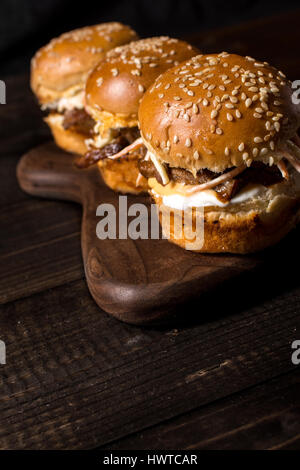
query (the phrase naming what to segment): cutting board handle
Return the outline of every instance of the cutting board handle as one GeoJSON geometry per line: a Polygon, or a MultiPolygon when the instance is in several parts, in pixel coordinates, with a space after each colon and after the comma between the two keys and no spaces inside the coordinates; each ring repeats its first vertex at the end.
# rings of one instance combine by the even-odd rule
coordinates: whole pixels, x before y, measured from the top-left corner
{"type": "Polygon", "coordinates": [[[74,163],[76,156],[59,150],[54,144],[48,144],[48,146],[43,145],[29,152],[21,158],[17,167],[17,177],[20,185],[23,190],[31,195],[49,198],[69,200],[82,203],[83,197],[84,180],[86,179],[86,171],[80,170],[75,167],[74,163]]]}

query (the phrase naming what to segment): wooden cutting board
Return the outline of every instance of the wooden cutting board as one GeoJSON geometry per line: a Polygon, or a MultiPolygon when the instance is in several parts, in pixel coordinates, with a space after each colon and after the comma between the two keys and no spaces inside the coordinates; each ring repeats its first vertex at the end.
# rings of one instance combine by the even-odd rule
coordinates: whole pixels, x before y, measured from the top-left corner
{"type": "MultiPolygon", "coordinates": [[[[278,266],[282,269],[284,263],[289,263],[295,244],[295,234],[289,237],[291,242],[284,241],[276,247],[255,255],[243,256],[221,254],[217,255],[199,254],[184,250],[164,239],[154,240],[111,239],[99,240],[96,234],[96,226],[100,219],[95,213],[99,204],[106,203],[113,204],[118,214],[119,195],[110,190],[102,181],[97,166],[84,170],[78,170],[74,165],[75,156],[62,151],[52,143],[46,143],[30,151],[21,158],[17,170],[17,175],[21,189],[34,196],[75,201],[83,206],[81,241],[82,253],[87,282],[91,294],[98,305],[108,313],[125,322],[136,324],[148,324],[168,321],[172,318],[191,316],[195,311],[195,301],[210,292],[217,296],[219,288],[233,289],[236,276],[246,275],[249,283],[249,272],[251,285],[255,287],[258,267],[264,269],[266,277],[278,266]]],[[[128,196],[128,205],[139,202],[151,205],[148,196],[128,196]]],[[[201,308],[197,308],[196,315],[202,315],[201,308]]]]}

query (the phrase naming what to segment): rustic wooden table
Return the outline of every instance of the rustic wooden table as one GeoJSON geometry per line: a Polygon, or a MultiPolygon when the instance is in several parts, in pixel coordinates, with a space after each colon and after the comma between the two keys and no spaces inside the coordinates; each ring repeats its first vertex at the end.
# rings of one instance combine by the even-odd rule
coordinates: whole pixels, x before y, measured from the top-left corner
{"type": "MultiPolygon", "coordinates": [[[[121,323],[99,310],[88,292],[84,277],[80,248],[81,209],[77,204],[36,199],[25,195],[16,184],[15,169],[19,158],[25,151],[49,138],[48,131],[41,121],[40,113],[29,90],[28,76],[15,76],[7,80],[7,104],[0,107],[1,166],[0,267],[1,276],[0,295],[0,340],[6,341],[7,365],[0,365],[0,448],[5,449],[84,449],[88,448],[121,449],[300,449],[300,366],[293,365],[291,343],[300,337],[300,289],[296,272],[298,256],[296,249],[284,267],[278,264],[270,275],[262,274],[218,291],[217,295],[204,298],[185,313],[186,323],[162,328],[141,328],[121,323]]],[[[207,52],[226,50],[265,59],[284,70],[291,79],[300,79],[300,62],[297,48],[300,43],[300,10],[279,17],[261,20],[215,32],[202,33],[188,38],[207,52]]],[[[297,232],[289,240],[296,240],[297,232]]]]}

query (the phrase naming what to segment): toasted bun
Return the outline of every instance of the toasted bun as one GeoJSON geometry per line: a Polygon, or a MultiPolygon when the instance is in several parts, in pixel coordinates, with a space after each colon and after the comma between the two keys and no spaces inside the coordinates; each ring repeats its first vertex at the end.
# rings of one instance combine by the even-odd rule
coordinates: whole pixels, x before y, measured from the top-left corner
{"type": "Polygon", "coordinates": [[[106,120],[109,115],[119,115],[123,120],[136,121],[140,101],[144,93],[155,79],[159,75],[171,67],[193,56],[200,51],[183,41],[166,37],[155,37],[134,42],[114,49],[108,52],[105,60],[96,67],[87,80],[86,89],[86,104],[87,110],[96,120],[103,121],[103,113],[106,120]]]}
{"type": "MultiPolygon", "coordinates": [[[[279,183],[270,189],[266,188],[264,193],[259,197],[250,200],[246,203],[234,204],[225,208],[215,207],[204,207],[204,242],[202,247],[194,250],[198,252],[218,253],[225,252],[243,254],[261,250],[276,243],[286,235],[300,221],[300,187],[296,192],[286,183],[279,183]]],[[[188,230],[182,231],[182,236],[177,239],[174,235],[174,229],[175,221],[180,224],[183,219],[182,211],[177,209],[171,209],[170,235],[168,240],[186,249],[192,238],[188,230]]],[[[170,209],[164,205],[162,197],[156,193],[150,192],[160,211],[159,216],[163,231],[166,236],[167,232],[164,220],[168,220],[168,218],[163,219],[162,215],[170,209]]],[[[195,230],[196,222],[195,210],[193,207],[193,230],[195,230]]]]}
{"type": "Polygon", "coordinates": [[[63,116],[57,113],[51,113],[43,120],[48,124],[50,128],[54,138],[57,145],[68,152],[75,153],[80,155],[84,155],[88,149],[85,142],[88,137],[86,135],[70,130],[65,130],[62,125],[63,116]]]}
{"type": "Polygon", "coordinates": [[[77,89],[83,89],[88,73],[104,56],[107,51],[113,48],[137,39],[137,35],[131,28],[120,23],[113,22],[82,28],[63,34],[59,37],[54,39],[47,45],[39,50],[32,60],[31,67],[31,87],[41,103],[45,104],[71,94],[77,89]]]}
{"type": "Polygon", "coordinates": [[[123,193],[138,194],[147,192],[148,186],[146,178],[141,177],[138,186],[136,183],[139,173],[137,162],[139,158],[138,154],[135,159],[131,154],[131,159],[112,160],[108,159],[98,162],[98,166],[104,181],[112,190],[123,193]]]}
{"type": "Polygon", "coordinates": [[[287,81],[283,73],[267,64],[248,57],[243,57],[233,54],[222,53],[209,55],[199,55],[169,70],[156,80],[144,95],[139,110],[139,118],[142,137],[147,148],[162,160],[174,167],[181,167],[195,172],[204,168],[217,172],[221,172],[230,167],[245,164],[250,165],[252,161],[261,161],[272,164],[283,157],[278,152],[282,143],[288,138],[294,135],[300,124],[300,105],[293,104],[291,83],[287,81]]]}

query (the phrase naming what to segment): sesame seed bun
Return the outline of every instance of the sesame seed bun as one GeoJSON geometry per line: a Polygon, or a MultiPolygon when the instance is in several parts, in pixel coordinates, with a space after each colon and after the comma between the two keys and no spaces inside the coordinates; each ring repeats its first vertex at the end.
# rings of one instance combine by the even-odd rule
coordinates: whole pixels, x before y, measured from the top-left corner
{"type": "Polygon", "coordinates": [[[32,60],[31,65],[31,85],[32,89],[42,104],[46,104],[62,97],[73,95],[79,89],[83,89],[88,73],[104,56],[107,51],[113,48],[137,39],[137,35],[131,28],[120,23],[112,22],[114,23],[106,23],[79,29],[63,34],[38,51],[32,60]]]}
{"type": "MultiPolygon", "coordinates": [[[[299,175],[291,174],[292,182],[279,183],[269,188],[265,188],[259,195],[242,203],[231,204],[225,208],[215,207],[205,207],[203,212],[204,220],[204,245],[195,250],[196,252],[211,253],[229,253],[244,254],[258,251],[275,244],[279,241],[291,230],[296,226],[300,219],[300,188],[299,175]],[[294,178],[298,179],[298,183],[294,182],[294,178]]],[[[170,241],[186,249],[190,243],[191,235],[188,231],[186,224],[182,226],[181,238],[174,237],[174,229],[175,221],[181,226],[183,218],[183,211],[176,209],[171,209],[172,213],[168,237],[164,220],[170,220],[162,214],[169,213],[170,209],[164,205],[162,196],[155,192],[149,191],[159,209],[159,218],[164,233],[170,241]]],[[[194,231],[196,224],[195,209],[193,209],[192,221],[194,231]]]]}
{"type": "Polygon", "coordinates": [[[64,129],[63,124],[62,126],[63,116],[58,113],[50,113],[44,120],[50,128],[55,141],[58,146],[64,150],[68,152],[83,155],[87,152],[88,148],[86,144],[87,136],[75,131],[68,129],[64,129]]]}
{"type": "Polygon", "coordinates": [[[206,168],[215,172],[222,172],[228,168],[244,164],[251,165],[252,161],[260,161],[271,164],[275,163],[283,157],[279,152],[282,142],[294,135],[300,124],[300,106],[293,103],[291,83],[285,78],[284,74],[273,67],[249,57],[243,57],[233,54],[222,53],[209,55],[199,55],[167,71],[152,84],[142,99],[139,110],[140,129],[145,144],[149,151],[171,166],[184,168],[194,172],[206,168]]]}
{"type": "Polygon", "coordinates": [[[86,108],[95,120],[105,121],[111,116],[120,116],[124,123],[127,119],[131,126],[137,124],[137,114],[140,101],[145,92],[157,77],[171,67],[199,53],[198,49],[194,48],[186,42],[166,37],[156,37],[132,42],[122,47],[118,47],[108,52],[105,60],[100,63],[89,76],[86,86],[86,108]]]}
{"type": "MultiPolygon", "coordinates": [[[[107,52],[105,60],[97,65],[87,79],[85,96],[86,110],[93,118],[97,122],[101,123],[101,130],[103,134],[111,128],[134,127],[138,126],[138,109],[142,96],[157,77],[171,67],[199,53],[199,50],[183,41],[167,37],[156,37],[135,41],[107,52]]],[[[138,194],[147,191],[147,180],[140,175],[138,186],[136,182],[139,174],[138,165],[139,157],[135,158],[131,158],[120,161],[105,160],[98,163],[104,181],[111,189],[124,193],[138,194]]]]}

